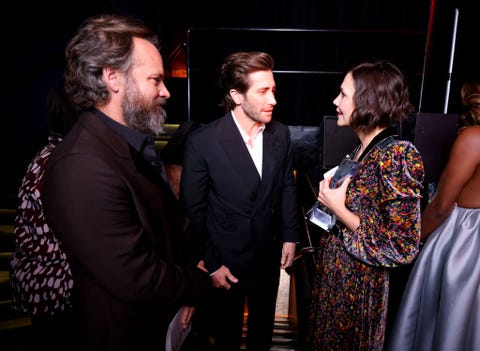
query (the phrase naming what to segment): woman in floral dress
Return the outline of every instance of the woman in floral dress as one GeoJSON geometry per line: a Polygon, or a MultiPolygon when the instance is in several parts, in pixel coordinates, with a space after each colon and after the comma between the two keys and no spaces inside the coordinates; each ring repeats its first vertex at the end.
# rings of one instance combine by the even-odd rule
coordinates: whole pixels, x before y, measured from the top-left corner
{"type": "Polygon", "coordinates": [[[313,283],[311,317],[313,329],[312,342],[314,350],[352,350],[379,351],[383,350],[385,335],[390,272],[392,268],[412,263],[419,250],[420,236],[420,202],[424,176],[424,168],[420,154],[412,143],[398,138],[391,124],[401,122],[413,111],[405,78],[396,66],[388,62],[362,63],[347,73],[342,83],[339,95],[333,101],[337,108],[339,126],[348,126],[356,133],[361,141],[349,157],[363,164],[358,173],[346,179],[338,189],[330,189],[331,176],[319,183],[318,201],[328,207],[337,216],[336,225],[327,235],[324,247],[317,262],[319,262],[313,283]]]}

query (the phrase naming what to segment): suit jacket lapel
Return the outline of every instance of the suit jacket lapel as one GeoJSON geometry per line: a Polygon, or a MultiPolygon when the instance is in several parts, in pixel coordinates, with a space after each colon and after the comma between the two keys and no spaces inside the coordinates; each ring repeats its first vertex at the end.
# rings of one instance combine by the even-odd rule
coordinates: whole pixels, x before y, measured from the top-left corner
{"type": "Polygon", "coordinates": [[[250,189],[257,187],[260,180],[260,177],[253,161],[238,129],[230,112],[223,118],[223,122],[218,125],[219,130],[217,132],[219,136],[219,141],[230,160],[232,166],[232,170],[237,173],[240,174],[244,184],[250,189]]]}
{"type": "Polygon", "coordinates": [[[272,128],[268,124],[263,134],[263,146],[262,179],[259,175],[258,172],[231,114],[229,112],[218,126],[217,135],[220,136],[219,140],[226,153],[230,159],[233,171],[241,175],[242,180],[242,184],[248,192],[254,190],[257,195],[255,201],[255,209],[264,206],[265,202],[269,195],[274,182],[274,177],[279,175],[274,174],[278,157],[275,137],[272,128]]]}

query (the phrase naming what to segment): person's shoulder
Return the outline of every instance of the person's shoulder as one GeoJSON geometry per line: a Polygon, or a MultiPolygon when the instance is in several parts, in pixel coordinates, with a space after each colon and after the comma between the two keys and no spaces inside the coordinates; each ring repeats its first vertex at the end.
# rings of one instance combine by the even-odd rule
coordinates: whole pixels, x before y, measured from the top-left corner
{"type": "Polygon", "coordinates": [[[470,147],[474,150],[480,150],[480,125],[472,125],[474,126],[469,126],[461,128],[459,131],[454,144],[465,144],[470,147]]]}
{"type": "Polygon", "coordinates": [[[380,157],[389,158],[393,155],[399,155],[412,152],[418,152],[415,146],[412,142],[407,140],[401,139],[395,136],[390,136],[382,140],[377,143],[372,150],[376,156],[376,157],[380,157]]]}
{"type": "Polygon", "coordinates": [[[459,129],[457,137],[458,138],[462,137],[463,138],[478,138],[478,135],[480,135],[480,125],[472,125],[470,126],[466,126],[459,129]]]}
{"type": "Polygon", "coordinates": [[[192,139],[193,138],[198,138],[210,133],[219,122],[219,120],[214,120],[209,122],[200,124],[197,128],[193,130],[188,134],[188,138],[192,139]]]}
{"type": "Polygon", "coordinates": [[[32,158],[29,162],[27,166],[26,174],[28,174],[33,173],[31,172],[38,173],[39,172],[39,168],[42,169],[44,168],[48,159],[56,146],[56,144],[49,142],[39,149],[32,158]]]}
{"type": "Polygon", "coordinates": [[[57,145],[59,143],[48,142],[37,151],[33,159],[44,158],[48,158],[53,151],[57,145]]]}
{"type": "Polygon", "coordinates": [[[404,194],[404,196],[409,196],[413,194],[416,197],[420,196],[420,189],[423,183],[425,175],[425,171],[423,161],[420,153],[412,142],[405,140],[395,139],[384,148],[377,150],[376,155],[377,155],[376,162],[379,166],[379,168],[382,179],[386,181],[387,188],[392,189],[398,194],[404,194]]]}
{"type": "Polygon", "coordinates": [[[402,153],[400,154],[409,153],[419,153],[419,152],[413,142],[403,139],[394,138],[392,142],[389,145],[390,150],[396,153],[402,153]]]}
{"type": "Polygon", "coordinates": [[[216,133],[215,129],[219,127],[218,126],[229,122],[227,118],[228,114],[215,119],[208,122],[199,123],[198,127],[194,130],[189,133],[189,137],[194,138],[200,138],[203,136],[207,136],[211,133],[216,133]]]}
{"type": "Polygon", "coordinates": [[[385,169],[395,170],[400,165],[405,165],[412,170],[423,172],[423,163],[421,154],[414,144],[411,141],[399,139],[393,139],[390,143],[383,148],[378,150],[377,155],[378,159],[385,169]]]}

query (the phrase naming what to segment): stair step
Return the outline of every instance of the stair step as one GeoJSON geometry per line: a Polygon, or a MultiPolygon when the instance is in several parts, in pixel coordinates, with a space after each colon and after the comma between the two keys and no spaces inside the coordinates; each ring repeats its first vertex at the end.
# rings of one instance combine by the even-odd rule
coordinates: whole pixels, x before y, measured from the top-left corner
{"type": "MultiPolygon", "coordinates": [[[[0,224],[0,233],[3,234],[10,235],[8,234],[13,234],[13,228],[14,230],[13,221],[12,224],[0,224]]],[[[9,223],[7,222],[2,222],[5,223],[9,223]]]]}
{"type": "Polygon", "coordinates": [[[1,300],[0,303],[0,321],[12,320],[14,319],[23,318],[27,317],[26,314],[19,312],[15,310],[11,307],[12,301],[10,300],[1,300]]]}
{"type": "Polygon", "coordinates": [[[0,271],[8,271],[10,268],[10,261],[13,255],[13,253],[11,252],[0,252],[0,271]]]}
{"type": "Polygon", "coordinates": [[[16,318],[8,320],[2,321],[0,321],[0,331],[13,330],[17,330],[24,333],[25,332],[19,329],[26,329],[31,327],[31,318],[27,317],[19,317],[21,318],[16,318]]]}
{"type": "Polygon", "coordinates": [[[37,349],[35,345],[36,341],[32,335],[31,322],[30,318],[19,318],[17,319],[1,322],[0,323],[0,332],[1,348],[2,350],[17,351],[25,351],[37,349]]]}
{"type": "Polygon", "coordinates": [[[9,271],[3,270],[4,271],[0,271],[0,301],[7,300],[9,300],[11,296],[11,292],[10,288],[9,277],[10,276],[9,271]]]}
{"type": "Polygon", "coordinates": [[[16,215],[16,209],[4,208],[0,208],[0,223],[4,224],[7,223],[13,223],[16,215]]]}
{"type": "Polygon", "coordinates": [[[17,318],[3,321],[0,321],[0,337],[2,348],[2,350],[19,351],[25,351],[35,349],[35,341],[33,338],[31,327],[31,319],[27,317],[17,318]]]}
{"type": "MultiPolygon", "coordinates": [[[[290,324],[288,317],[276,315],[275,317],[274,328],[272,339],[272,346],[270,351],[298,351],[300,348],[295,328],[290,324]]],[[[245,350],[246,348],[245,342],[246,336],[246,320],[244,321],[241,350],[245,350]]]]}
{"type": "Polygon", "coordinates": [[[12,251],[15,249],[15,241],[13,233],[14,227],[13,225],[9,225],[1,224],[0,227],[0,250],[1,252],[12,251]]]}

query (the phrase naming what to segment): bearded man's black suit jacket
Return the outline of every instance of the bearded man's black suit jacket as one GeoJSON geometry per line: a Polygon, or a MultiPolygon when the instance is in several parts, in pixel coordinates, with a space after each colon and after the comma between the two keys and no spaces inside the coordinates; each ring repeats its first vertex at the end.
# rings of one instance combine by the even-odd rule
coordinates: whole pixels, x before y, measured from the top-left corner
{"type": "Polygon", "coordinates": [[[84,350],[136,350],[153,348],[161,351],[165,346],[165,334],[169,321],[180,305],[197,303],[204,298],[211,286],[210,277],[191,263],[185,239],[188,222],[178,201],[168,185],[148,162],[116,132],[93,112],[87,112],[82,114],[74,127],[56,148],[48,161],[42,194],[47,219],[63,244],[70,261],[74,278],[74,298],[76,326],[79,340],[72,340],[72,345],[84,350]]]}

